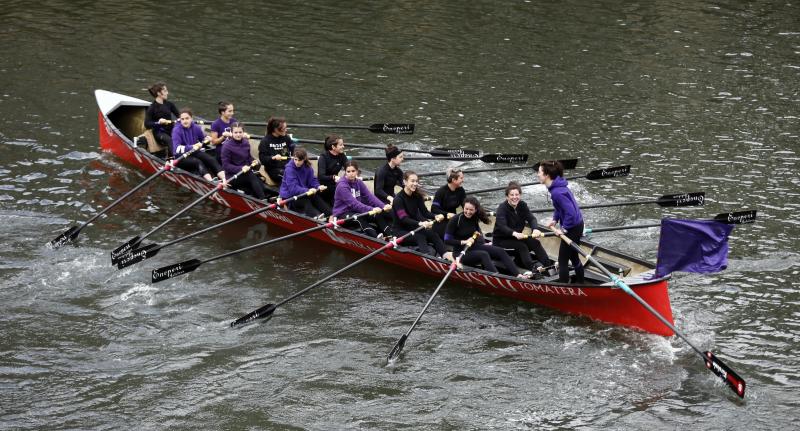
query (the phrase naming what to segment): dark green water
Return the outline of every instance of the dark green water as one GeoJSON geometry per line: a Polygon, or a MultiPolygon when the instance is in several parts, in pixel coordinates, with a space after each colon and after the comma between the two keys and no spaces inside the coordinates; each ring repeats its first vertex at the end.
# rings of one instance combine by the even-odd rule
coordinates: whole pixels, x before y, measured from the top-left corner
{"type": "MultiPolygon", "coordinates": [[[[797,4],[778,2],[429,2],[209,3],[7,2],[0,13],[0,205],[0,429],[557,429],[744,429],[788,429],[800,405],[797,351],[800,338],[798,239],[800,120],[800,11],[797,4]],[[354,255],[300,239],[156,285],[149,284],[149,269],[194,257],[215,255],[281,232],[264,225],[246,222],[180,245],[142,265],[116,272],[108,263],[108,252],[130,237],[151,228],[195,197],[163,181],[84,232],[78,246],[51,251],[43,245],[77,220],[84,220],[145,178],[98,148],[95,88],[147,99],[146,86],[165,79],[174,101],[212,119],[219,99],[233,100],[239,120],[262,120],[269,115],[285,115],[293,122],[359,124],[388,121],[417,123],[417,134],[402,137],[345,132],[346,141],[424,147],[445,146],[531,154],[532,159],[579,157],[578,174],[599,167],[632,164],[632,177],[604,182],[574,182],[577,200],[588,203],[655,198],[663,194],[704,190],[706,207],[680,210],[643,206],[585,211],[588,226],[651,223],[666,215],[698,218],[741,209],[759,209],[758,224],[737,227],[732,236],[729,269],[713,275],[675,274],[670,293],[677,326],[699,347],[713,350],[749,382],[748,397],[741,402],[708,372],[685,343],[609,326],[448,285],[412,336],[399,365],[385,368],[385,356],[422,307],[437,281],[376,262],[365,264],[279,311],[270,322],[233,332],[226,327],[230,320],[269,301],[281,299],[355,259],[354,255]]],[[[659,234],[653,229],[595,235],[595,241],[654,260],[659,234]]],[[[196,209],[154,240],[177,238],[227,216],[211,202],[196,209]]],[[[497,173],[469,176],[464,187],[478,189],[517,179],[533,181],[530,174],[497,173]]],[[[536,207],[547,204],[541,187],[530,187],[524,198],[536,207]]],[[[424,172],[443,167],[442,162],[416,162],[406,167],[424,172]]],[[[325,132],[295,129],[295,136],[322,140],[325,132]]],[[[500,194],[482,197],[491,207],[501,200],[500,194]]]]}

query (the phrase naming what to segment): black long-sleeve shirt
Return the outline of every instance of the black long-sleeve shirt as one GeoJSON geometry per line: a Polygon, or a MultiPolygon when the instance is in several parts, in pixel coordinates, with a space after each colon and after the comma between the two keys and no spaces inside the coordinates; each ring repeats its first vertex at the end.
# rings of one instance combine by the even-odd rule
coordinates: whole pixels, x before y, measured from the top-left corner
{"type": "Polygon", "coordinates": [[[382,201],[387,203],[389,202],[388,197],[395,195],[395,187],[397,186],[404,187],[403,172],[399,167],[391,168],[387,162],[376,172],[374,183],[374,194],[382,201]]]}
{"type": "Polygon", "coordinates": [[[267,134],[261,140],[258,147],[259,161],[265,168],[268,172],[272,169],[283,169],[289,160],[273,160],[272,157],[278,155],[289,158],[293,153],[295,148],[295,144],[289,136],[285,136],[277,137],[267,134]]]}
{"type": "Polygon", "coordinates": [[[496,213],[493,234],[493,238],[498,239],[513,238],[513,232],[517,232],[521,233],[527,224],[534,230],[537,226],[537,220],[530,211],[527,205],[524,201],[519,201],[515,209],[506,201],[498,206],[496,213]]]}
{"type": "Polygon", "coordinates": [[[175,121],[180,115],[178,110],[174,103],[166,99],[163,104],[153,101],[146,111],[145,115],[144,124],[147,129],[152,129],[154,134],[161,132],[171,135],[171,132],[175,121]],[[173,123],[168,125],[161,125],[157,123],[161,119],[173,121],[173,123]]]}
{"type": "Polygon", "coordinates": [[[453,192],[448,185],[444,185],[437,190],[432,201],[431,211],[435,214],[457,213],[457,208],[462,206],[466,198],[466,193],[463,187],[459,187],[453,192]]]}
{"type": "Polygon", "coordinates": [[[340,154],[336,156],[332,155],[329,151],[326,151],[320,155],[317,162],[317,178],[320,184],[326,186],[332,190],[336,188],[336,184],[333,177],[343,170],[348,160],[346,154],[340,154]]]}
{"type": "MultiPolygon", "coordinates": [[[[448,221],[443,242],[454,247],[453,253],[459,253],[465,246],[460,242],[469,238],[476,232],[481,232],[478,219],[476,215],[468,219],[462,212],[448,221]]],[[[476,239],[476,244],[483,244],[484,240],[482,234],[476,239]]]]}
{"type": "Polygon", "coordinates": [[[409,231],[419,227],[419,222],[433,219],[435,217],[426,207],[422,196],[418,194],[411,196],[407,195],[404,191],[400,191],[394,198],[392,205],[392,214],[394,221],[394,226],[409,231]]]}

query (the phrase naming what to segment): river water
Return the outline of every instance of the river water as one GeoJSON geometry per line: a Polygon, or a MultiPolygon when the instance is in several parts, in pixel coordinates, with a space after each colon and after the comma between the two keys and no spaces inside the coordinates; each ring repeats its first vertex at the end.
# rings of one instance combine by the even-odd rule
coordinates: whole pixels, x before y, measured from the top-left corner
{"type": "MultiPolygon", "coordinates": [[[[194,2],[25,2],[8,0],[0,12],[0,217],[0,429],[673,429],[770,429],[791,427],[800,403],[798,280],[800,106],[800,6],[790,2],[682,1],[647,2],[587,1],[292,2],[277,6],[249,0],[229,4],[194,2]],[[139,183],[145,176],[98,149],[96,88],[147,99],[146,86],[165,79],[176,104],[213,119],[217,100],[233,100],[239,119],[257,121],[276,114],[304,123],[367,124],[386,121],[416,123],[417,134],[397,137],[359,132],[344,133],[347,142],[426,148],[441,146],[530,154],[532,159],[579,157],[578,172],[631,163],[632,175],[627,179],[572,183],[579,202],[650,199],[669,193],[706,191],[706,207],[672,210],[646,205],[584,211],[588,227],[655,222],[664,216],[701,218],[728,211],[759,209],[757,224],[737,226],[731,237],[729,269],[712,275],[676,273],[669,288],[676,324],[696,345],[713,351],[748,381],[748,397],[741,401],[716,379],[684,342],[614,327],[448,284],[412,335],[398,364],[387,368],[384,357],[417,315],[438,281],[378,262],[368,262],[279,309],[271,321],[233,331],[226,326],[232,319],[263,304],[284,298],[357,257],[302,238],[252,252],[156,285],[149,284],[150,269],[183,260],[219,254],[286,232],[255,222],[239,224],[171,248],[146,263],[118,271],[109,265],[107,252],[134,235],[145,232],[195,197],[160,181],[83,232],[77,245],[50,251],[44,244],[139,183]]],[[[596,234],[593,240],[654,261],[659,232],[652,229],[596,234]]],[[[221,207],[208,202],[153,237],[162,243],[229,216],[221,207]]],[[[527,171],[468,176],[467,190],[534,178],[527,171]]],[[[525,199],[534,207],[548,205],[542,187],[526,187],[525,199]]],[[[440,162],[408,162],[405,168],[425,171],[444,168],[440,162]]],[[[322,140],[325,131],[294,129],[295,136],[322,140]]],[[[482,197],[491,208],[502,199],[498,194],[482,197]]]]}

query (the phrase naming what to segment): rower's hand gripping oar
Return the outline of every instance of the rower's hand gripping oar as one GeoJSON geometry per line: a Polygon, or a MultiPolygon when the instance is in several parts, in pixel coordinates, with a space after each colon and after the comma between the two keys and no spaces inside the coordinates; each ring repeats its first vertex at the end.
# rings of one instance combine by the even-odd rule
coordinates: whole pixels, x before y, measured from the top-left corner
{"type": "MultiPolygon", "coordinates": [[[[584,175],[574,176],[566,178],[568,180],[575,180],[579,179],[596,180],[621,177],[629,176],[631,166],[628,165],[614,167],[594,170],[584,175]]],[[[494,187],[476,190],[471,190],[469,194],[476,194],[506,189],[507,186],[498,186],[494,187]]],[[[518,186],[523,187],[541,184],[541,183],[537,181],[535,182],[522,183],[518,186]]]]}
{"type": "Polygon", "coordinates": [[[451,264],[449,269],[434,291],[421,311],[406,333],[402,335],[388,355],[387,362],[391,364],[398,358],[403,348],[408,337],[420,320],[446,281],[459,264],[462,258],[473,244],[480,234],[480,232],[475,232],[467,242],[462,250],[456,258],[451,264]]]}
{"type": "Polygon", "coordinates": [[[590,261],[606,275],[610,278],[613,283],[638,302],[666,326],[672,330],[675,334],[689,345],[703,360],[707,368],[723,380],[740,398],[744,398],[746,383],[738,374],[719,359],[710,351],[702,351],[687,339],[687,337],[676,328],[673,324],[668,321],[649,304],[637,294],[625,283],[596,260],[563,234],[557,234],[561,240],[565,242],[576,250],[590,261]]]}
{"type": "MultiPolygon", "coordinates": [[[[442,149],[426,150],[406,149],[402,149],[403,152],[429,154],[438,157],[480,157],[480,151],[467,149],[456,149],[440,148],[442,149]]],[[[386,146],[384,146],[348,143],[345,146],[356,148],[361,148],[385,150],[386,146]]],[[[316,144],[324,144],[326,141],[307,139],[295,139],[294,142],[316,144]]]]}
{"type": "Polygon", "coordinates": [[[81,233],[79,232],[94,221],[153,180],[166,172],[171,170],[176,166],[178,162],[200,149],[203,144],[197,143],[193,148],[176,159],[166,162],[164,166],[138,185],[107,206],[88,220],[79,226],[73,226],[63,233],[48,243],[49,247],[55,249],[60,247],[69,242],[74,240],[81,233]]]}
{"type": "Polygon", "coordinates": [[[204,260],[193,259],[152,270],[151,278],[151,282],[155,283],[193,271],[203,264],[272,244],[320,230],[330,228],[341,225],[350,220],[354,220],[364,216],[376,214],[381,211],[374,209],[364,213],[348,216],[340,219],[307,229],[252,245],[236,250],[218,255],[204,260]]]}
{"type": "MultiPolygon", "coordinates": [[[[388,134],[413,134],[415,129],[415,123],[377,123],[366,126],[358,125],[344,125],[322,124],[310,124],[288,123],[286,127],[301,128],[314,128],[337,129],[363,129],[368,130],[373,133],[388,134]]],[[[265,122],[242,122],[243,125],[266,126],[265,122]]]]}
{"type": "MultiPolygon", "coordinates": [[[[692,192],[690,193],[685,193],[664,195],[656,199],[635,201],[612,202],[603,204],[585,205],[579,204],[581,209],[601,208],[608,207],[625,206],[654,203],[662,207],[676,207],[699,206],[704,205],[705,192],[692,192]]],[[[536,208],[529,211],[538,213],[553,212],[553,208],[536,208]]]]}
{"type": "Polygon", "coordinates": [[[269,318],[278,307],[296,298],[327,281],[336,276],[360,264],[374,256],[392,248],[399,246],[402,241],[417,232],[425,228],[423,225],[395,239],[373,251],[354,262],[332,273],[300,291],[275,304],[271,303],[265,305],[253,311],[246,314],[231,322],[230,326],[234,327],[253,322],[258,319],[269,318]]]}
{"type": "Polygon", "coordinates": [[[245,173],[259,164],[258,160],[253,160],[252,164],[243,166],[241,170],[232,177],[218,183],[207,192],[191,203],[183,208],[175,214],[142,236],[137,235],[111,252],[111,257],[112,265],[118,265],[124,257],[136,249],[142,242],[145,239],[157,231],[198,204],[202,202],[207,198],[223,189],[229,182],[234,180],[240,175],[245,173]]]}
{"type": "Polygon", "coordinates": [[[189,239],[207,232],[255,215],[274,209],[280,206],[284,206],[291,202],[313,194],[318,190],[312,189],[311,191],[283,200],[279,199],[277,202],[241,215],[229,220],[222,222],[160,245],[153,243],[136,249],[123,257],[117,265],[118,269],[122,269],[147,259],[156,255],[161,249],[189,239]]]}

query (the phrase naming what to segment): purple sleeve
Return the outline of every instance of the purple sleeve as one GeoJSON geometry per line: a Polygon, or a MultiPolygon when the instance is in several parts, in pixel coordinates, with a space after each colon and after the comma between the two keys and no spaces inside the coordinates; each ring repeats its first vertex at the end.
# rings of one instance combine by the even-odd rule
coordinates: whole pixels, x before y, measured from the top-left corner
{"type": "MultiPolygon", "coordinates": [[[[237,172],[241,169],[241,166],[236,166],[233,162],[233,145],[223,145],[221,153],[221,157],[222,165],[223,169],[226,173],[237,172]]],[[[229,141],[227,138],[225,142],[229,141]]]]}
{"type": "Polygon", "coordinates": [[[288,198],[302,194],[308,191],[309,189],[301,186],[299,177],[300,171],[297,169],[287,165],[281,185],[280,190],[280,196],[283,198],[288,198]]]}
{"type": "Polygon", "coordinates": [[[558,193],[554,194],[551,194],[551,198],[554,206],[554,210],[552,218],[553,220],[560,223],[562,220],[562,208],[565,208],[566,203],[569,199],[565,194],[558,193]]]}
{"type": "Polygon", "coordinates": [[[176,125],[172,131],[172,151],[174,156],[177,157],[186,151],[188,151],[188,148],[181,148],[186,146],[185,138],[185,134],[182,129],[183,129],[183,125],[176,125]]]}
{"type": "Polygon", "coordinates": [[[374,207],[372,208],[378,207],[382,208],[385,204],[373,194],[362,180],[358,180],[358,184],[360,189],[361,196],[366,197],[367,201],[367,205],[374,207]]]}

